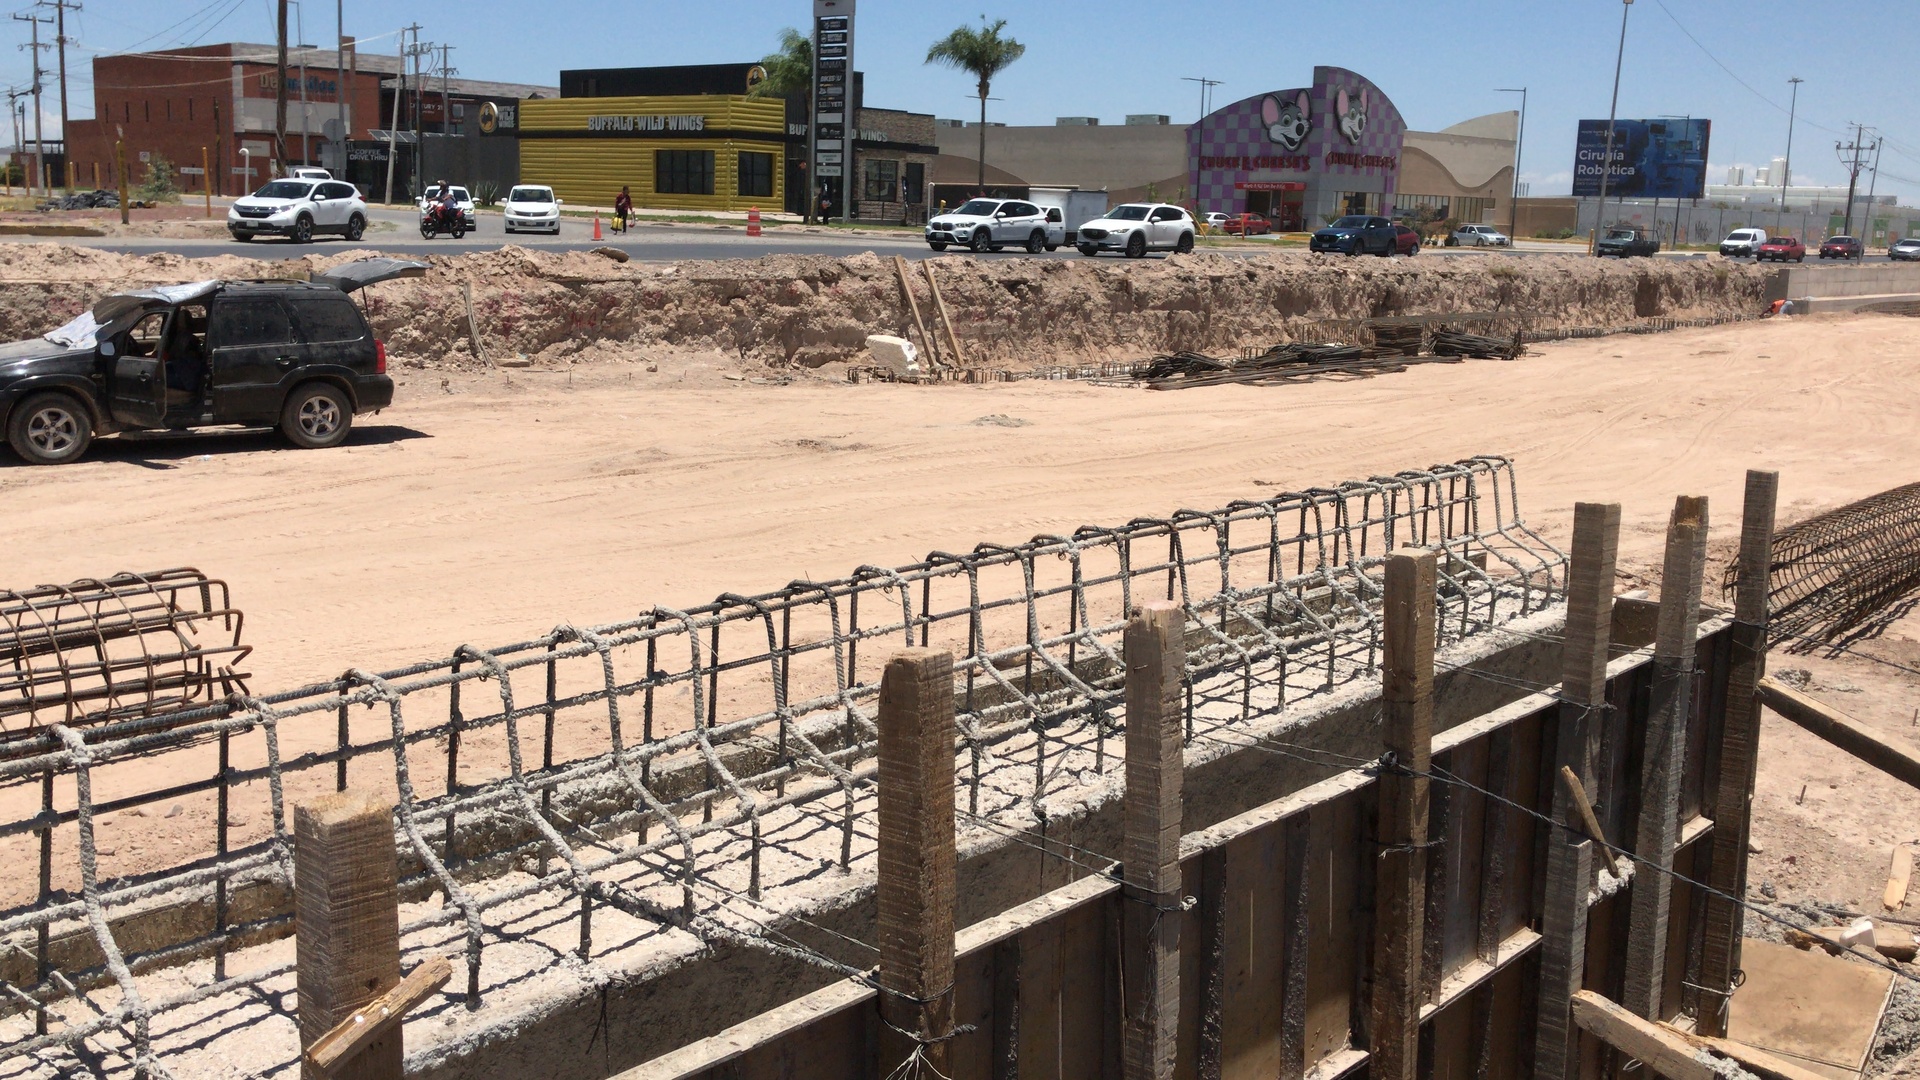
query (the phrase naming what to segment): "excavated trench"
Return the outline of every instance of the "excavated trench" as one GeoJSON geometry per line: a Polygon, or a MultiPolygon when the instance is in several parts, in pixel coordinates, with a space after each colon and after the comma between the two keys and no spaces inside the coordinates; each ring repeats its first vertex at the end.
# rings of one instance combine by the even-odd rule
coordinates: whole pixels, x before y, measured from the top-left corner
{"type": "MultiPolygon", "coordinates": [[[[1651,318],[1700,319],[1756,313],[1763,305],[1764,271],[1708,260],[1607,262],[1578,256],[1432,255],[1410,260],[1342,259],[1288,252],[1250,258],[1198,253],[1148,261],[946,257],[935,261],[940,290],[970,365],[1016,369],[1189,350],[1222,352],[1296,338],[1311,321],[1455,313],[1524,312],[1537,330],[1630,326],[1651,318]]],[[[547,253],[509,246],[498,251],[432,258],[425,278],[390,282],[374,288],[367,304],[374,327],[398,359],[429,365],[477,363],[467,319],[467,289],[486,361],[525,357],[541,363],[634,360],[665,351],[718,352],[754,365],[816,367],[863,358],[868,334],[905,332],[911,320],[892,261],[868,251],[845,258],[788,255],[672,264],[620,263],[589,253],[547,253]]],[[[0,333],[17,340],[55,328],[111,291],[198,279],[301,276],[370,254],[366,250],[272,261],[226,256],[192,261],[175,255],[136,256],[76,247],[0,244],[0,333]]],[[[932,297],[919,273],[911,277],[922,311],[932,317],[932,297]]]]}

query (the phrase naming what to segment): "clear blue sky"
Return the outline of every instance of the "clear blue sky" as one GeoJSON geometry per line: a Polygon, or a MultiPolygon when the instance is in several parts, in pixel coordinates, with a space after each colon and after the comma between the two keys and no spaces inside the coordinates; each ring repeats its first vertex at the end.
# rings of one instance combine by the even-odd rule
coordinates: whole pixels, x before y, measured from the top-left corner
{"type": "MultiPolygon", "coordinates": [[[[871,105],[969,118],[978,110],[966,75],[922,65],[928,44],[976,13],[1004,19],[1028,53],[995,83],[989,118],[1016,124],[1047,124],[1060,115],[1093,115],[1116,124],[1128,113],[1165,113],[1183,125],[1198,115],[1198,90],[1181,76],[1220,78],[1215,104],[1308,82],[1314,64],[1348,66],[1380,84],[1415,128],[1429,130],[1514,105],[1496,86],[1530,87],[1523,177],[1540,196],[1568,190],[1577,119],[1606,116],[1622,7],[1618,0],[1349,0],[1320,4],[1235,0],[1176,5],[1128,0],[1051,0],[962,6],[868,0],[859,16],[856,57],[871,105]]],[[[1841,130],[1857,120],[1885,133],[1879,188],[1920,199],[1920,102],[1910,57],[1920,15],[1917,0],[1635,0],[1630,13],[1619,112],[1624,118],[1684,113],[1713,119],[1710,182],[1724,182],[1728,164],[1760,165],[1785,151],[1789,75],[1802,76],[1793,175],[1801,183],[1845,183],[1833,148],[1841,130]]],[[[343,0],[348,35],[389,35],[366,48],[391,50],[394,27],[418,20],[426,39],[454,44],[453,63],[463,76],[553,84],[561,68],[746,61],[766,54],[783,26],[805,27],[810,0],[704,0],[694,3],[558,0],[513,4],[343,0]]],[[[89,0],[68,26],[81,51],[69,56],[75,116],[90,115],[86,58],[94,53],[228,40],[272,40],[272,0],[89,0]]],[[[334,3],[306,0],[306,39],[319,46],[332,41],[334,3]]],[[[26,52],[8,48],[0,58],[0,82],[23,86],[31,80],[26,52]]],[[[14,41],[25,42],[26,24],[10,23],[14,41]]]]}

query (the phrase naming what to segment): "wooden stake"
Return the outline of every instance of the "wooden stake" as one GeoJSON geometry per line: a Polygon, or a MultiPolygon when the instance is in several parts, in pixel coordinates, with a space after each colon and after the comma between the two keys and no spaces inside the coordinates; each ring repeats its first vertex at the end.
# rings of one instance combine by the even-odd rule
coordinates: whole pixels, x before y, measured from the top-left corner
{"type": "Polygon", "coordinates": [[[1561,780],[1566,789],[1571,802],[1579,814],[1588,836],[1595,844],[1607,860],[1609,873],[1617,879],[1621,876],[1616,855],[1606,842],[1603,829],[1596,816],[1589,798],[1579,779],[1570,768],[1563,766],[1561,770],[1561,780]]]}
{"type": "Polygon", "coordinates": [[[1920,788],[1920,758],[1871,732],[1849,715],[1770,679],[1762,678],[1757,685],[1757,695],[1760,702],[1777,714],[1889,775],[1909,785],[1920,788]]]}
{"type": "Polygon", "coordinates": [[[127,168],[123,141],[116,141],[114,145],[116,170],[118,177],[119,211],[121,224],[125,225],[130,222],[130,216],[127,168]]]}
{"type": "Polygon", "coordinates": [[[951,653],[914,647],[894,655],[884,669],[879,699],[878,800],[878,932],[880,948],[881,1017],[891,1026],[881,1034],[880,1076],[892,1074],[916,1056],[936,1073],[950,1074],[953,1003],[956,838],[954,824],[954,697],[951,653]]]}
{"type": "MultiPolygon", "coordinates": [[[[298,1021],[303,1049],[309,1048],[359,1009],[400,982],[399,934],[396,859],[391,806],[369,795],[350,789],[295,806],[295,911],[298,1021]]],[[[364,1043],[356,1054],[330,1074],[302,1060],[303,1080],[402,1080],[403,1033],[397,1026],[364,1043]]]]}
{"type": "Polygon", "coordinates": [[[1673,1080],[1725,1080],[1707,1060],[1703,1060],[1696,1046],[1677,1031],[1646,1021],[1592,991],[1582,990],[1573,995],[1572,1014],[1576,1024],[1648,1068],[1649,1072],[1673,1080]]]}
{"type": "Polygon", "coordinates": [[[1888,879],[1883,895],[1883,906],[1890,911],[1898,911],[1904,906],[1910,885],[1914,861],[1912,851],[1904,845],[1896,845],[1892,853],[1888,879]]]}
{"type": "Polygon", "coordinates": [[[1181,691],[1185,667],[1183,608],[1165,600],[1145,602],[1132,615],[1124,634],[1126,722],[1126,764],[1124,870],[1127,903],[1123,904],[1123,1076],[1128,1080],[1169,1080],[1173,1076],[1180,1005],[1180,866],[1183,718],[1181,691]]]}
{"type": "Polygon", "coordinates": [[[1413,1080],[1418,1069],[1425,896],[1425,873],[1433,712],[1436,558],[1432,551],[1404,548],[1393,553],[1386,564],[1383,663],[1384,738],[1393,766],[1377,778],[1379,858],[1376,862],[1372,988],[1370,1006],[1370,1080],[1413,1080]]]}
{"type": "Polygon", "coordinates": [[[930,366],[939,367],[940,359],[937,343],[928,333],[915,295],[910,283],[905,259],[897,254],[893,259],[900,285],[913,319],[913,324],[919,335],[921,346],[926,349],[930,366]]]}
{"type": "Polygon", "coordinates": [[[1708,520],[1707,499],[1683,496],[1676,500],[1667,535],[1653,667],[1653,685],[1642,753],[1640,810],[1633,848],[1640,862],[1631,893],[1623,1004],[1643,1019],[1664,1019],[1662,996],[1666,975],[1672,884],[1670,873],[1677,836],[1679,790],[1690,710],[1694,655],[1708,520]]]}
{"type": "Polygon", "coordinates": [[[1715,824],[1712,839],[1699,982],[1704,992],[1696,1022],[1702,1035],[1717,1036],[1726,1034],[1734,972],[1738,970],[1744,910],[1730,898],[1745,896],[1753,789],[1756,782],[1760,711],[1755,689],[1765,670],[1771,554],[1779,474],[1750,470],[1746,477],[1734,625],[1730,631],[1731,654],[1720,753],[1720,770],[1712,814],[1715,824]]]}
{"type": "MultiPolygon", "coordinates": [[[[1598,709],[1604,705],[1620,515],[1619,504],[1576,504],[1562,666],[1562,704],[1559,711],[1554,760],[1587,786],[1593,780],[1593,763],[1599,740],[1598,709]]],[[[1552,800],[1556,824],[1548,839],[1535,1070],[1537,1080],[1571,1080],[1579,1074],[1579,1039],[1571,1020],[1571,997],[1584,983],[1593,844],[1570,831],[1580,816],[1570,792],[1559,786],[1552,800]]]]}
{"type": "Polygon", "coordinates": [[[462,280],[463,299],[472,347],[476,360],[483,362],[487,360],[478,327],[472,297],[471,280],[462,280]]]}
{"type": "Polygon", "coordinates": [[[955,369],[966,367],[965,359],[954,332],[952,321],[937,284],[931,260],[922,260],[921,265],[933,297],[941,325],[945,333],[950,353],[949,362],[955,369]]]}
{"type": "Polygon", "coordinates": [[[361,1050],[389,1032],[398,1029],[406,1013],[424,1002],[452,977],[452,965],[446,957],[435,957],[419,965],[391,990],[354,1012],[308,1047],[304,1056],[306,1062],[331,1076],[341,1062],[349,1060],[361,1050]]]}

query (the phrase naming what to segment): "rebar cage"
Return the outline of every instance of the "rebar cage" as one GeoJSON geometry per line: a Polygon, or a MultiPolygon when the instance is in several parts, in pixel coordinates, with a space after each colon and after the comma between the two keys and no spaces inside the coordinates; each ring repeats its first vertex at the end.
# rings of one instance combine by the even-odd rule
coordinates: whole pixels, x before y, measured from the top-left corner
{"type": "Polygon", "coordinates": [[[629,621],[586,629],[566,624],[534,640],[491,650],[462,645],[448,657],[378,674],[352,669],[331,682],[176,711],[165,728],[43,723],[37,752],[0,762],[0,845],[38,845],[38,882],[9,882],[1,911],[0,1002],[0,1061],[49,1062],[79,1046],[108,1047],[143,1072],[165,1071],[154,1044],[215,1006],[291,986],[291,952],[265,946],[292,933],[289,803],[351,785],[392,797],[402,863],[405,949],[465,949],[467,1007],[478,1008],[494,983],[482,970],[506,923],[538,905],[575,910],[580,957],[596,954],[595,921],[782,950],[780,935],[739,905],[775,910],[778,890],[872,859],[877,684],[891,650],[909,645],[948,648],[955,657],[957,807],[977,823],[1047,821],[1049,801],[1118,776],[1124,727],[1120,635],[1137,601],[1175,599],[1188,617],[1188,739],[1273,716],[1377,672],[1384,558],[1403,545],[1440,551],[1441,643],[1452,643],[1549,607],[1564,595],[1565,557],[1520,518],[1514,469],[1506,458],[1478,457],[1446,465],[1008,545],[993,544],[753,596],[729,593],[696,610],[656,608],[629,621]],[[114,839],[116,821],[163,806],[190,842],[160,864],[114,839]],[[198,964],[191,980],[147,986],[160,972],[198,964]]]}
{"type": "MultiPolygon", "coordinates": [[[[1845,646],[1851,639],[1874,636],[1887,624],[1911,608],[1920,590],[1920,482],[1885,491],[1790,525],[1774,535],[1770,551],[1769,638],[1792,652],[1810,652],[1823,646],[1845,646]]],[[[1733,597],[1738,583],[1738,564],[1727,567],[1723,584],[1726,596],[1733,597]]]]}

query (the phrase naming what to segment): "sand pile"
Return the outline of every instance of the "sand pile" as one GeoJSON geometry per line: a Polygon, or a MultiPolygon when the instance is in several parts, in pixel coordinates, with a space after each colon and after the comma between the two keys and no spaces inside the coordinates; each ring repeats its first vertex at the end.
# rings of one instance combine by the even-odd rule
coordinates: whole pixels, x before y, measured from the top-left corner
{"type": "MultiPolygon", "coordinates": [[[[971,364],[1021,367],[1189,349],[1218,352],[1285,339],[1298,320],[1500,311],[1535,313],[1540,327],[1620,326],[1651,317],[1693,318],[1758,311],[1765,272],[1706,260],[1607,262],[1576,256],[1452,256],[1410,260],[1344,259],[1285,253],[1252,259],[1198,253],[1153,261],[941,258],[935,263],[941,291],[971,364]]],[[[910,320],[891,261],[868,252],[849,257],[793,256],[670,264],[618,263],[587,253],[544,253],[511,246],[492,252],[432,258],[427,278],[378,286],[368,304],[375,326],[396,356],[430,364],[473,362],[461,285],[468,282],[488,358],[523,356],[581,362],[640,357],[656,350],[713,350],[770,366],[817,366],[862,357],[867,334],[903,332],[910,320]]],[[[105,292],[143,284],[207,278],[299,275],[366,255],[365,251],[269,261],[230,256],[193,260],[171,255],[130,256],[79,247],[0,246],[0,332],[11,338],[39,333],[63,322],[105,292]]],[[[930,318],[932,298],[916,273],[915,292],[930,318]]]]}

